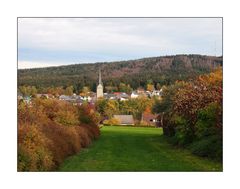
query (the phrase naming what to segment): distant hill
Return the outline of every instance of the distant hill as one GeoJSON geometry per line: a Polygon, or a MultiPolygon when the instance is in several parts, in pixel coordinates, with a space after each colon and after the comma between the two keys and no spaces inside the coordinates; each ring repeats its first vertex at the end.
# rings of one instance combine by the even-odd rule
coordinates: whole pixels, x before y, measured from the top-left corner
{"type": "Polygon", "coordinates": [[[89,86],[94,91],[95,91],[98,78],[98,69],[101,67],[104,86],[119,86],[119,82],[123,82],[129,84],[135,89],[140,86],[145,87],[148,81],[152,80],[154,84],[160,83],[160,85],[167,85],[178,80],[185,80],[196,77],[198,74],[208,73],[216,67],[218,66],[222,66],[223,61],[222,57],[195,55],[176,55],[174,56],[169,56],[153,57],[134,60],[111,62],[107,62],[87,64],[77,64],[65,66],[43,68],[27,69],[22,69],[18,70],[18,85],[30,85],[39,88],[43,87],[60,86],[66,87],[67,86],[73,85],[75,90],[78,91],[84,86],[89,86]]]}

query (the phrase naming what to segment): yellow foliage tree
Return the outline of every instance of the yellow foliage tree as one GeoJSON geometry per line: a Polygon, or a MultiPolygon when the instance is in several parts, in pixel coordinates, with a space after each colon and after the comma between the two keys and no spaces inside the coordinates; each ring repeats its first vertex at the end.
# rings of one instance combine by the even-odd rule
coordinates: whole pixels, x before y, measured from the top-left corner
{"type": "Polygon", "coordinates": [[[154,89],[154,85],[152,84],[147,84],[147,90],[149,91],[153,91],[154,89]]]}

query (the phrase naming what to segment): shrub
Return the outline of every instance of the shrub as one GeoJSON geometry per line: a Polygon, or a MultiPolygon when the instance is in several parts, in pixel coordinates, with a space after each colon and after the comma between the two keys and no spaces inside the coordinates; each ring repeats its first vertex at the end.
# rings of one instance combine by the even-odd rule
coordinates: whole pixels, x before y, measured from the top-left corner
{"type": "Polygon", "coordinates": [[[204,156],[221,159],[222,151],[222,69],[218,69],[212,73],[200,76],[195,81],[186,82],[181,85],[171,86],[163,92],[163,100],[156,103],[153,109],[158,112],[165,112],[163,119],[163,129],[164,135],[171,137],[175,144],[182,145],[191,145],[193,153],[204,156]]]}
{"type": "Polygon", "coordinates": [[[164,124],[162,126],[163,130],[163,134],[166,136],[170,137],[174,136],[176,132],[175,129],[175,125],[172,119],[171,120],[171,115],[172,114],[169,113],[165,114],[163,118],[163,122],[164,124]]]}
{"type": "Polygon", "coordinates": [[[18,170],[21,171],[45,171],[51,169],[54,165],[53,161],[53,157],[51,153],[48,148],[51,142],[48,138],[45,137],[43,133],[42,134],[36,125],[19,125],[18,149],[18,170]]]}
{"type": "Polygon", "coordinates": [[[149,125],[148,122],[147,122],[143,120],[141,120],[139,124],[141,126],[148,126],[149,125]]]}
{"type": "Polygon", "coordinates": [[[146,121],[142,120],[138,123],[135,123],[135,125],[145,127],[156,127],[156,124],[154,123],[150,123],[146,121]]]}
{"type": "MultiPolygon", "coordinates": [[[[190,82],[186,85],[183,88],[179,89],[174,98],[173,110],[174,114],[180,115],[186,118],[189,124],[189,128],[190,126],[192,130],[196,129],[194,127],[198,119],[198,112],[202,109],[203,109],[212,103],[217,103],[221,108],[222,106],[222,77],[220,77],[222,73],[222,72],[217,70],[216,73],[214,73],[207,75],[200,76],[196,81],[192,82],[190,82]]],[[[221,124],[221,119],[219,119],[218,122],[219,126],[223,124],[221,124]]],[[[219,111],[220,118],[222,114],[221,115],[221,111],[219,111]]]]}
{"type": "Polygon", "coordinates": [[[80,151],[83,147],[87,147],[90,143],[100,135],[100,132],[96,121],[94,112],[84,106],[80,108],[81,113],[77,107],[65,102],[49,99],[35,99],[30,106],[23,102],[19,102],[18,109],[18,171],[43,171],[54,170],[67,156],[72,155],[80,151]],[[85,116],[88,120],[85,124],[81,118],[85,116]]]}
{"type": "Polygon", "coordinates": [[[189,147],[193,154],[204,157],[207,157],[212,158],[218,160],[222,160],[222,152],[223,154],[222,147],[222,141],[221,137],[220,137],[216,135],[212,135],[212,136],[207,137],[192,143],[189,147]]]}
{"type": "Polygon", "coordinates": [[[211,103],[206,107],[198,111],[198,119],[195,126],[196,128],[196,133],[197,137],[201,139],[201,138],[213,135],[217,135],[216,134],[220,136],[222,135],[222,124],[221,126],[222,120],[222,113],[221,107],[219,104],[215,103],[211,103]]]}
{"type": "Polygon", "coordinates": [[[78,132],[81,136],[81,145],[83,148],[88,146],[91,142],[92,139],[94,139],[94,135],[91,131],[86,128],[88,127],[84,127],[82,126],[77,128],[78,132]]]}
{"type": "Polygon", "coordinates": [[[76,112],[69,111],[66,109],[63,109],[59,110],[56,114],[56,118],[55,116],[54,121],[58,123],[66,126],[69,125],[67,126],[72,125],[78,125],[79,123],[78,116],[76,112]]]}
{"type": "Polygon", "coordinates": [[[115,118],[112,118],[108,120],[104,120],[103,124],[108,125],[119,125],[120,123],[119,119],[115,118]]]}
{"type": "Polygon", "coordinates": [[[78,118],[80,122],[80,123],[96,126],[100,121],[100,115],[96,113],[95,112],[90,106],[91,105],[86,104],[82,104],[84,105],[78,107],[78,118]]]}
{"type": "Polygon", "coordinates": [[[193,153],[200,156],[204,156],[220,160],[222,159],[222,131],[221,122],[222,122],[221,118],[222,118],[221,114],[222,110],[220,105],[216,103],[210,103],[206,108],[202,109],[198,112],[198,119],[196,125],[196,133],[197,137],[195,142],[192,144],[190,148],[193,153]]]}
{"type": "Polygon", "coordinates": [[[175,115],[175,116],[172,117],[172,121],[174,124],[175,128],[175,132],[174,139],[175,137],[175,142],[180,145],[184,145],[188,144],[192,142],[194,138],[194,133],[192,129],[188,126],[188,122],[187,121],[184,117],[175,115]]]}
{"type": "Polygon", "coordinates": [[[18,104],[18,124],[24,123],[23,124],[27,123],[28,125],[33,124],[38,125],[36,124],[40,122],[41,124],[46,123],[50,120],[49,119],[44,111],[42,106],[38,106],[34,104],[30,106],[29,105],[24,103],[24,102],[19,101],[18,104]]]}

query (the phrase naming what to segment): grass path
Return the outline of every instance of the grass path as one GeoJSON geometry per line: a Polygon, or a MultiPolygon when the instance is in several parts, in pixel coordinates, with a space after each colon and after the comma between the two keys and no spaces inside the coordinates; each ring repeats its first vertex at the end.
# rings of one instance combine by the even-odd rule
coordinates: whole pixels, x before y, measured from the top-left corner
{"type": "Polygon", "coordinates": [[[58,171],[222,171],[222,164],[192,155],[189,151],[174,147],[168,143],[162,134],[162,129],[154,128],[141,128],[108,126],[101,129],[101,137],[88,148],[83,150],[78,154],[68,158],[64,162],[60,167],[58,171]]]}

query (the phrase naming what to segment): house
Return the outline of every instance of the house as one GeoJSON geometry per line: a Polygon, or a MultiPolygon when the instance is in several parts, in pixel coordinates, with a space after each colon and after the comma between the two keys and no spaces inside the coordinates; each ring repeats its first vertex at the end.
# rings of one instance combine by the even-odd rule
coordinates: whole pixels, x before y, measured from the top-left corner
{"type": "Polygon", "coordinates": [[[119,96],[120,101],[124,101],[129,99],[129,95],[123,92],[123,94],[122,92],[119,96]]]}
{"type": "Polygon", "coordinates": [[[75,105],[82,105],[84,102],[84,100],[80,97],[78,97],[75,102],[75,105]]]}
{"type": "Polygon", "coordinates": [[[116,119],[118,119],[120,123],[118,124],[123,125],[134,125],[134,120],[132,115],[114,115],[113,117],[116,119]]]}
{"type": "Polygon", "coordinates": [[[138,92],[137,94],[134,90],[131,94],[131,98],[138,98],[139,97],[138,92]]]}
{"type": "Polygon", "coordinates": [[[118,96],[122,93],[120,92],[114,92],[112,93],[116,96],[118,96]]]}
{"type": "Polygon", "coordinates": [[[155,90],[154,91],[153,90],[151,94],[152,98],[154,96],[161,96],[162,95],[162,91],[160,90],[155,90]]]}
{"type": "Polygon", "coordinates": [[[157,116],[158,115],[155,115],[149,112],[145,112],[142,114],[142,118],[141,120],[142,124],[152,126],[156,126],[158,121],[157,116]]]}
{"type": "Polygon", "coordinates": [[[137,93],[140,94],[145,93],[145,91],[143,87],[139,87],[137,90],[137,93]]]}
{"type": "Polygon", "coordinates": [[[116,100],[117,98],[115,94],[112,94],[104,93],[104,98],[107,99],[112,100],[116,100]]]}
{"type": "Polygon", "coordinates": [[[64,95],[60,95],[59,98],[59,100],[67,101],[68,102],[75,103],[77,98],[77,96],[70,96],[64,95]]]}
{"type": "Polygon", "coordinates": [[[117,92],[113,93],[115,94],[117,99],[121,101],[124,101],[129,99],[129,95],[124,92],[117,92]]]}
{"type": "Polygon", "coordinates": [[[96,93],[92,92],[88,92],[88,97],[89,95],[92,99],[95,98],[96,98],[96,93]]]}
{"type": "Polygon", "coordinates": [[[114,100],[120,100],[121,101],[128,100],[129,96],[129,95],[123,92],[115,92],[113,93],[104,93],[104,97],[105,99],[114,100]]]}
{"type": "Polygon", "coordinates": [[[59,100],[63,100],[67,101],[70,100],[70,96],[64,95],[60,95],[59,98],[59,100]]]}

